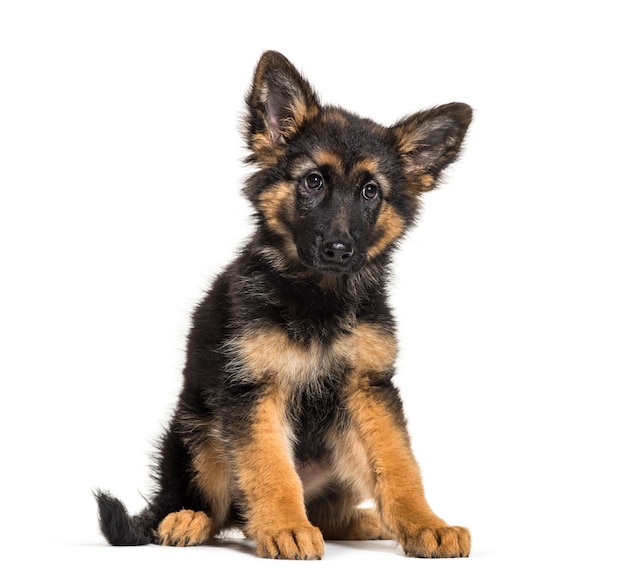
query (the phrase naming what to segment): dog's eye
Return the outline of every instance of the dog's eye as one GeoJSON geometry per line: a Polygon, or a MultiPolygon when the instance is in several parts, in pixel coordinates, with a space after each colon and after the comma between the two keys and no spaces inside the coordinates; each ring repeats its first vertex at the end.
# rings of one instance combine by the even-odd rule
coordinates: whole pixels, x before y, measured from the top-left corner
{"type": "Polygon", "coordinates": [[[363,198],[368,199],[366,200],[371,200],[377,197],[379,193],[379,189],[377,185],[373,182],[369,182],[363,186],[361,193],[363,198]]]}
{"type": "Polygon", "coordinates": [[[305,185],[307,189],[312,190],[319,190],[323,187],[324,181],[322,175],[316,172],[313,172],[306,176],[304,180],[305,185]]]}

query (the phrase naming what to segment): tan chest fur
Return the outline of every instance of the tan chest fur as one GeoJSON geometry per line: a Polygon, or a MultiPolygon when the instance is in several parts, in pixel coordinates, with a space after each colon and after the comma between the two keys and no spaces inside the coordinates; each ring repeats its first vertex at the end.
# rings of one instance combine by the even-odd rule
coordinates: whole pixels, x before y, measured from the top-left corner
{"type": "Polygon", "coordinates": [[[232,341],[229,345],[231,356],[231,373],[238,378],[243,378],[259,383],[271,383],[280,387],[287,391],[309,383],[327,375],[340,366],[359,373],[384,373],[392,368],[397,354],[397,346],[395,336],[379,326],[373,324],[361,323],[354,327],[349,333],[339,336],[329,344],[324,344],[314,341],[306,345],[291,340],[286,332],[279,327],[265,328],[250,331],[232,341]]]}

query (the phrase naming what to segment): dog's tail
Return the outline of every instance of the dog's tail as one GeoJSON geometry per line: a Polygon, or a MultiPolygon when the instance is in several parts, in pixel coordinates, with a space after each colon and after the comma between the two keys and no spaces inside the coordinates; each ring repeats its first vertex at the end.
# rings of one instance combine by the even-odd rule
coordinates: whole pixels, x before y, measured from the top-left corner
{"type": "Polygon", "coordinates": [[[129,546],[149,544],[155,541],[154,534],[159,520],[153,508],[149,505],[139,514],[131,516],[122,502],[108,493],[98,490],[93,493],[98,505],[100,530],[110,544],[116,546],[129,546]]]}

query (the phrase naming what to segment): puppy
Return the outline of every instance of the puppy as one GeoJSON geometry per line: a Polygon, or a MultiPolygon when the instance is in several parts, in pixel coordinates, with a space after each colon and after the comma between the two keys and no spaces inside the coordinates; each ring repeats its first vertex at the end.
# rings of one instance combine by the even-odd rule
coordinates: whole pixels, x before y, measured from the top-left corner
{"type": "Polygon", "coordinates": [[[222,531],[237,526],[254,542],[258,556],[285,559],[321,559],[326,539],[395,539],[410,557],[466,557],[471,549],[468,529],[447,524],[433,512],[426,501],[418,465],[413,455],[400,396],[392,381],[397,350],[394,322],[388,302],[387,287],[392,253],[417,218],[421,195],[437,186],[444,169],[458,157],[472,114],[470,106],[456,102],[410,115],[389,128],[336,107],[322,105],[313,89],[286,58],[277,52],[266,52],[259,61],[246,102],[245,137],[254,169],[243,190],[254,208],[255,230],[239,255],[218,277],[195,311],[189,335],[183,385],[175,412],[160,442],[155,468],[155,491],[144,511],[133,516],[108,492],[96,491],[101,531],[112,545],[160,544],[186,546],[208,543],[222,531]],[[375,505],[369,509],[361,506],[368,499],[375,505]]]}

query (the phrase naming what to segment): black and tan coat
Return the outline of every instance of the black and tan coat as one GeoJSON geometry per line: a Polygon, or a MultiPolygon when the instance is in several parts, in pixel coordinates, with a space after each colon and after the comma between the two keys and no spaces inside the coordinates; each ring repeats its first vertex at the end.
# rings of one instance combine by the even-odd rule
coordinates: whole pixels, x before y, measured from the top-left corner
{"type": "Polygon", "coordinates": [[[323,106],[308,83],[282,55],[270,51],[261,56],[247,100],[246,138],[255,171],[246,182],[245,194],[255,209],[255,231],[231,265],[218,277],[195,312],[189,336],[183,386],[175,413],[160,445],[155,470],[156,489],[145,511],[130,517],[121,502],[104,492],[97,492],[102,532],[112,544],[205,544],[229,527],[239,527],[255,542],[260,557],[318,560],[324,553],[324,539],[396,539],[409,557],[458,557],[470,554],[470,534],[465,528],[447,525],[426,504],[419,467],[412,453],[399,393],[392,381],[397,350],[394,323],[386,294],[391,253],[417,217],[421,194],[435,187],[444,168],[457,157],[472,113],[465,104],[450,104],[412,115],[388,128],[335,107],[323,106]],[[365,500],[372,500],[376,507],[360,507],[365,500]]]}

